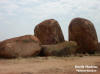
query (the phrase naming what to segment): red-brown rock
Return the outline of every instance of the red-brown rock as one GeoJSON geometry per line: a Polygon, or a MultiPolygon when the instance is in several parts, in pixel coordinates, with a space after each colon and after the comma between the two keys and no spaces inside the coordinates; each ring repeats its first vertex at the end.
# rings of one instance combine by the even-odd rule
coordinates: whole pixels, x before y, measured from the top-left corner
{"type": "Polygon", "coordinates": [[[39,42],[38,38],[34,36],[30,35],[26,35],[24,36],[18,37],[6,40],[0,43],[0,56],[3,57],[8,57],[10,58],[13,57],[11,58],[16,57],[26,57],[33,56],[37,55],[40,51],[41,48],[39,42]]]}
{"type": "Polygon", "coordinates": [[[44,45],[50,44],[54,44],[59,43],[64,41],[64,37],[61,29],[59,24],[56,20],[52,19],[48,20],[46,20],[36,26],[34,32],[36,37],[38,37],[41,43],[42,44],[46,44],[44,45]]]}
{"type": "Polygon", "coordinates": [[[98,48],[95,53],[96,55],[100,55],[100,42],[98,42],[98,48]]]}
{"type": "Polygon", "coordinates": [[[82,52],[87,52],[91,53],[95,51],[97,48],[98,40],[97,36],[96,31],[92,22],[86,19],[82,18],[76,18],[74,19],[73,19],[69,25],[69,41],[76,41],[80,47],[81,48],[77,51],[82,52]]]}
{"type": "Polygon", "coordinates": [[[41,45],[42,49],[39,55],[42,56],[64,56],[75,55],[76,52],[78,47],[76,42],[72,41],[68,41],[70,42],[66,41],[61,43],[50,45],[41,45]]]}
{"type": "Polygon", "coordinates": [[[98,42],[98,50],[100,50],[100,42],[98,42]]]}

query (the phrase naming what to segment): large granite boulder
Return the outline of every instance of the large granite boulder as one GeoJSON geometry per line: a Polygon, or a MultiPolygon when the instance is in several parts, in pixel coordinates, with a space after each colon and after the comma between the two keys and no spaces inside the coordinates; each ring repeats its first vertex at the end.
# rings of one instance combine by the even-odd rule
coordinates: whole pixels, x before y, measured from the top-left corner
{"type": "Polygon", "coordinates": [[[41,50],[40,43],[37,37],[30,35],[26,35],[24,36],[18,37],[6,40],[0,43],[0,57],[6,57],[10,58],[17,57],[25,57],[34,56],[38,55],[38,54],[40,51],[41,50]]]}
{"type": "Polygon", "coordinates": [[[56,20],[52,19],[48,19],[50,20],[46,20],[42,22],[35,27],[34,33],[36,37],[38,37],[42,45],[53,44],[58,44],[56,43],[64,42],[64,37],[61,29],[59,24],[56,20]]]}
{"type": "Polygon", "coordinates": [[[98,40],[97,36],[96,31],[92,22],[86,19],[82,18],[76,18],[74,19],[73,19],[69,25],[69,41],[76,41],[80,48],[79,49],[77,52],[82,52],[83,53],[87,52],[90,53],[94,53],[94,52],[97,48],[98,40]]]}
{"type": "Polygon", "coordinates": [[[42,49],[39,55],[42,56],[64,56],[75,55],[76,53],[76,51],[78,47],[76,42],[72,41],[68,42],[66,41],[61,43],[50,45],[42,45],[42,49]]]}

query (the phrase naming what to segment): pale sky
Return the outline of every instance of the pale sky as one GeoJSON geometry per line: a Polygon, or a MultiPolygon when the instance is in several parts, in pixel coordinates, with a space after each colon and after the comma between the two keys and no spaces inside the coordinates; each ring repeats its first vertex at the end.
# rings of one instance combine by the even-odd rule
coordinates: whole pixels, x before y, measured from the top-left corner
{"type": "Polygon", "coordinates": [[[34,35],[34,29],[36,25],[43,21],[47,19],[54,19],[58,21],[62,29],[65,39],[68,40],[68,26],[71,20],[76,17],[80,17],[88,19],[93,23],[96,29],[99,41],[100,41],[100,0],[0,0],[0,41],[11,38],[25,35],[30,34],[34,35]]]}

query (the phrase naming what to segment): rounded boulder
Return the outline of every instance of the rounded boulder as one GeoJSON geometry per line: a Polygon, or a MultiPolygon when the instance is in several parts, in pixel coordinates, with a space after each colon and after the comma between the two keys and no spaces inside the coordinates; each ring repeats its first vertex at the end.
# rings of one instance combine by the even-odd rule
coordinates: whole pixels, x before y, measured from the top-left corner
{"type": "Polygon", "coordinates": [[[78,45],[80,48],[79,47],[78,52],[82,52],[95,53],[93,52],[97,49],[98,41],[97,34],[94,26],[92,22],[86,19],[82,18],[74,18],[69,25],[69,41],[76,41],[78,45]]]}
{"type": "Polygon", "coordinates": [[[64,39],[64,38],[61,28],[59,24],[56,20],[52,19],[48,19],[50,20],[46,20],[42,22],[35,27],[34,34],[37,38],[38,37],[42,45],[55,44],[66,41],[64,39]]]}

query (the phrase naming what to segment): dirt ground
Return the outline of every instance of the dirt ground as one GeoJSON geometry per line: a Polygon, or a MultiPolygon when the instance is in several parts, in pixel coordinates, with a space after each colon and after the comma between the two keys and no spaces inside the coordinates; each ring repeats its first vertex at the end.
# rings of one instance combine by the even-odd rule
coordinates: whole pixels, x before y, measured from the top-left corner
{"type": "Polygon", "coordinates": [[[86,56],[82,57],[42,57],[26,58],[10,59],[0,59],[0,74],[100,74],[100,56],[86,56]],[[78,69],[75,69],[75,65],[79,66],[83,65],[84,66],[88,66],[86,65],[91,66],[91,65],[93,66],[97,66],[98,68],[93,68],[94,71],[94,69],[97,71],[95,72],[79,72],[75,71],[78,69]]]}

